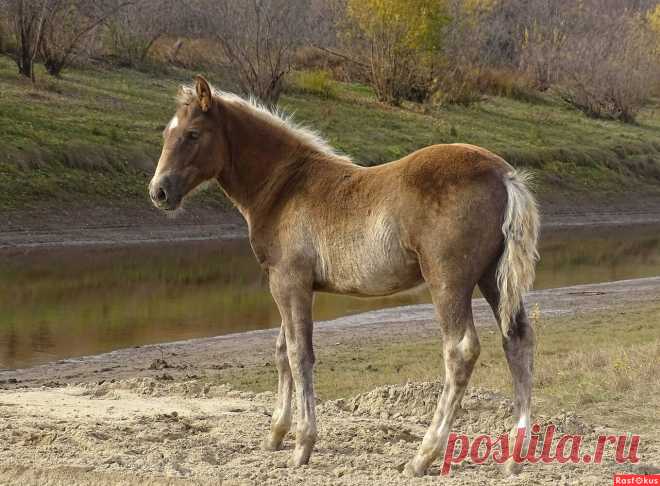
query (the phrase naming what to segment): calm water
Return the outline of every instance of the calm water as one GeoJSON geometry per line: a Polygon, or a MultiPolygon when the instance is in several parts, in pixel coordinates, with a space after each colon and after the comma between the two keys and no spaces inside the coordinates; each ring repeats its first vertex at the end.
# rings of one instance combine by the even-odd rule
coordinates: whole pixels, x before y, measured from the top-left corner
{"type": "MultiPolygon", "coordinates": [[[[124,347],[279,326],[279,317],[268,293],[265,282],[246,241],[206,242],[119,248],[24,250],[0,251],[0,368],[19,368],[68,357],[94,354],[124,347]]],[[[606,232],[583,231],[543,237],[536,288],[544,288],[660,275],[660,228],[648,228],[643,230],[606,232]]],[[[315,301],[314,319],[321,320],[377,308],[430,301],[426,290],[387,298],[359,299],[320,294],[315,301]]]]}

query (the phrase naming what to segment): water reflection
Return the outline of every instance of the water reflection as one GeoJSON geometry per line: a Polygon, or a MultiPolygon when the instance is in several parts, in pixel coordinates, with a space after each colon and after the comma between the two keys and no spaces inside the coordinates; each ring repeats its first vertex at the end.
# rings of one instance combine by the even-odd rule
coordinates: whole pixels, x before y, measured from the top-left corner
{"type": "MultiPolygon", "coordinates": [[[[119,248],[80,248],[1,252],[0,260],[0,368],[24,367],[66,357],[93,354],[123,347],[278,326],[280,317],[268,293],[266,283],[246,241],[194,242],[119,248]]],[[[582,231],[548,235],[543,238],[536,287],[541,288],[660,275],[660,240],[658,227],[643,230],[604,232],[582,231]]],[[[430,301],[428,293],[423,290],[381,299],[360,299],[320,294],[315,300],[314,318],[320,320],[377,308],[430,301]]]]}

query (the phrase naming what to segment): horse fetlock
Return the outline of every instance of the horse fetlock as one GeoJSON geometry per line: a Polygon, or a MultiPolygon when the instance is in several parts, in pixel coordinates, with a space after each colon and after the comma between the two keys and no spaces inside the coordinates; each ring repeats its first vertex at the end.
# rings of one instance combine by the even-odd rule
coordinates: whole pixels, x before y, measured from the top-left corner
{"type": "Polygon", "coordinates": [[[316,443],[317,433],[316,426],[312,423],[303,423],[298,426],[296,432],[296,441],[298,445],[306,445],[308,444],[312,446],[316,443]]]}
{"type": "Polygon", "coordinates": [[[277,432],[283,435],[289,431],[291,424],[292,419],[290,411],[285,412],[279,408],[274,411],[272,418],[272,422],[271,427],[273,432],[277,432]]]}
{"type": "Polygon", "coordinates": [[[503,471],[505,476],[514,476],[520,474],[522,471],[522,464],[515,462],[513,458],[509,458],[503,465],[503,471]]]}
{"type": "Polygon", "coordinates": [[[302,443],[298,442],[297,443],[292,456],[291,463],[294,466],[300,466],[308,464],[313,450],[314,444],[313,442],[302,443]]]}
{"type": "Polygon", "coordinates": [[[284,434],[280,435],[275,433],[271,431],[267,437],[263,440],[262,445],[262,449],[268,451],[277,451],[282,448],[283,442],[284,434]]]}
{"type": "Polygon", "coordinates": [[[409,477],[421,477],[425,475],[428,468],[428,465],[426,460],[417,455],[406,464],[402,472],[405,475],[409,477]]]}

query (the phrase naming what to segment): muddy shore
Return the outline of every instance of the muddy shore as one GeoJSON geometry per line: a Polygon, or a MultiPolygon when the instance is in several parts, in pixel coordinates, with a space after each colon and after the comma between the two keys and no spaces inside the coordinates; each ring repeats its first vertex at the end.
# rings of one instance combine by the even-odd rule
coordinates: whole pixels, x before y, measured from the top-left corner
{"type": "MultiPolygon", "coordinates": [[[[244,219],[234,210],[219,208],[193,208],[183,210],[174,217],[168,217],[151,207],[146,200],[143,207],[111,207],[43,209],[4,211],[0,214],[0,250],[10,248],[26,249],[56,246],[83,246],[140,244],[244,238],[248,235],[244,219]]],[[[572,200],[568,199],[541,201],[542,224],[544,232],[586,230],[593,228],[619,228],[633,226],[655,225],[660,223],[660,196],[631,196],[625,200],[619,199],[598,201],[572,200]]]]}
{"type": "MultiPolygon", "coordinates": [[[[241,367],[261,365],[272,360],[273,348],[278,329],[267,329],[154,345],[139,346],[87,357],[67,359],[30,368],[14,370],[0,370],[0,389],[42,386],[57,386],[82,382],[141,377],[154,377],[162,373],[162,368],[151,366],[157,359],[164,359],[169,363],[168,374],[177,379],[203,372],[212,374],[224,366],[241,367]]],[[[315,323],[314,343],[317,348],[358,341],[366,345],[394,340],[424,337],[439,339],[439,329],[435,319],[432,305],[423,304],[378,310],[315,323]]],[[[602,310],[617,306],[648,302],[660,301],[660,277],[647,278],[534,291],[527,295],[527,306],[538,308],[542,316],[558,316],[602,310]]],[[[494,328],[495,322],[490,309],[484,298],[473,299],[473,315],[477,327],[494,328]]]]}

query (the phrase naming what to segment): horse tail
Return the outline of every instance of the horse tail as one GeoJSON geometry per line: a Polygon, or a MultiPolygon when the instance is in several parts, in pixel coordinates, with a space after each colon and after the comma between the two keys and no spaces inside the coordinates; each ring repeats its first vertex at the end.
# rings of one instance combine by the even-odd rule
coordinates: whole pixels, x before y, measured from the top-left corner
{"type": "Polygon", "coordinates": [[[499,262],[496,274],[498,288],[500,293],[498,312],[503,336],[508,337],[512,331],[512,323],[523,304],[522,300],[525,293],[532,287],[535,276],[535,266],[539,257],[537,246],[540,221],[536,201],[528,187],[531,181],[531,176],[528,172],[512,170],[504,176],[504,182],[508,198],[502,229],[504,237],[504,249],[499,262]]]}

